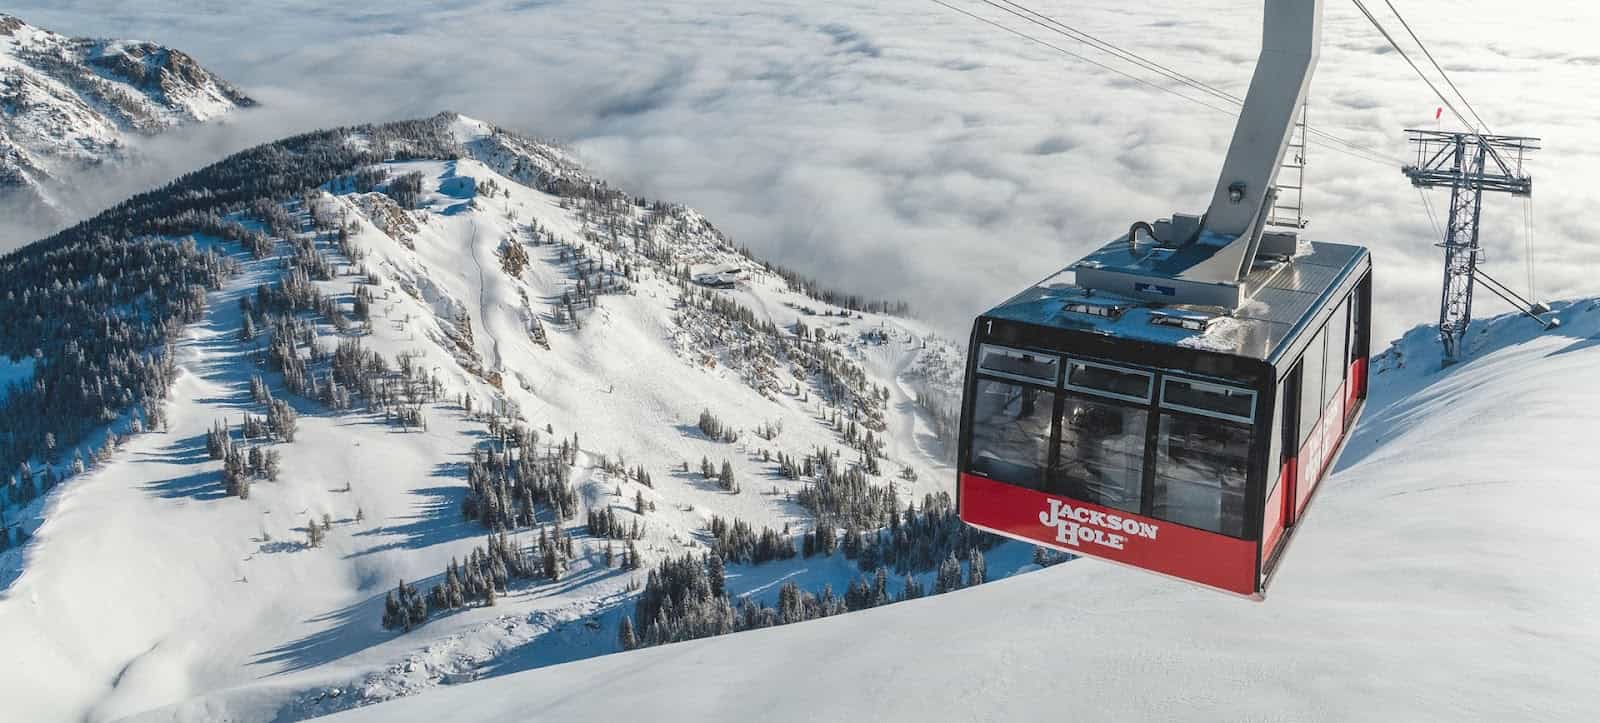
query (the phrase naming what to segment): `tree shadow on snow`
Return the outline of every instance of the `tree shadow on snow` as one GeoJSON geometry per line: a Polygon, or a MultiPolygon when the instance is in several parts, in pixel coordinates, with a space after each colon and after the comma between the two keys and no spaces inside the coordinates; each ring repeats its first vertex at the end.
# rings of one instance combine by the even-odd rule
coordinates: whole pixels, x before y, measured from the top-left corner
{"type": "MultiPolygon", "coordinates": [[[[682,481],[688,486],[699,491],[729,495],[733,493],[723,489],[717,477],[705,478],[697,468],[686,472],[679,468],[673,468],[670,473],[675,478],[682,481]]],[[[720,461],[716,461],[712,464],[720,470],[720,461]]],[[[631,505],[626,504],[621,506],[631,509],[631,505]]]]}
{"type": "Polygon", "coordinates": [[[476,522],[461,518],[461,504],[468,490],[463,484],[422,488],[411,492],[422,499],[413,504],[413,514],[398,517],[400,524],[387,524],[354,533],[354,537],[382,537],[386,541],[349,554],[347,560],[396,549],[421,549],[464,538],[485,535],[489,532],[476,522]]]}
{"type": "Polygon", "coordinates": [[[378,536],[398,538],[351,553],[345,559],[353,559],[397,549],[420,549],[467,537],[474,537],[487,533],[477,523],[460,519],[460,502],[465,496],[466,489],[455,487],[434,487],[414,491],[428,499],[418,504],[419,513],[399,518],[407,522],[397,525],[385,525],[355,533],[355,537],[378,536]]]}
{"type": "Polygon", "coordinates": [[[151,482],[143,486],[145,490],[159,497],[170,499],[190,498],[200,501],[211,501],[228,497],[221,480],[221,472],[215,470],[194,473],[151,482]]]}
{"type": "MultiPolygon", "coordinates": [[[[250,665],[281,666],[276,670],[261,677],[267,677],[301,671],[340,659],[382,642],[391,635],[382,629],[380,623],[389,589],[385,588],[381,593],[328,613],[309,618],[305,622],[311,625],[325,625],[323,629],[293,641],[256,654],[250,665]]],[[[412,583],[425,592],[427,587],[417,582],[412,583]]]]}
{"type": "MultiPolygon", "coordinates": [[[[155,496],[167,499],[189,498],[202,501],[221,499],[228,496],[222,482],[220,469],[210,469],[152,481],[143,485],[143,489],[155,496]]],[[[139,452],[132,461],[135,466],[152,464],[189,466],[200,465],[210,461],[203,439],[203,434],[176,441],[157,452],[139,452]]]]}
{"type": "Polygon", "coordinates": [[[144,463],[179,465],[189,465],[202,464],[210,460],[201,434],[196,436],[174,442],[158,452],[139,451],[134,453],[132,461],[137,464],[144,463]]]}
{"type": "MultiPolygon", "coordinates": [[[[258,548],[258,554],[281,554],[298,552],[310,548],[305,542],[288,540],[263,540],[258,548]]],[[[303,526],[295,529],[301,531],[306,530],[303,526]]]]}

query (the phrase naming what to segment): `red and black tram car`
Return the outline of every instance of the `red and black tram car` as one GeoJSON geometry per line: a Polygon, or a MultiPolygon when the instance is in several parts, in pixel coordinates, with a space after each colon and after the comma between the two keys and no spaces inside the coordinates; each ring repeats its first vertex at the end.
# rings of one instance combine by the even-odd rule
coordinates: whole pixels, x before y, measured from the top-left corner
{"type": "MultiPolygon", "coordinates": [[[[1118,562],[1259,600],[1366,398],[1370,331],[1371,259],[1364,247],[1302,241],[1292,252],[1257,261],[1239,283],[1237,308],[1160,302],[1163,296],[1181,297],[1156,273],[1126,296],[1083,287],[1083,269],[1100,267],[1095,254],[978,317],[972,332],[960,432],[958,508],[964,522],[991,532],[1077,554],[1118,562]]],[[[1114,243],[1098,255],[1126,254],[1114,243]]]]}

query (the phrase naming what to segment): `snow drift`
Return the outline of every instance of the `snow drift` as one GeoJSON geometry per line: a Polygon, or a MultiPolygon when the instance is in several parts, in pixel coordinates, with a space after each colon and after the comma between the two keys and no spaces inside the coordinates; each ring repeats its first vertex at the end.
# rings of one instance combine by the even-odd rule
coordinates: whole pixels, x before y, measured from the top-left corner
{"type": "Polygon", "coordinates": [[[1529,319],[1507,316],[1473,324],[1470,362],[1440,371],[1433,328],[1417,328],[1376,358],[1372,403],[1298,537],[1268,601],[1257,605],[1087,559],[947,595],[814,622],[598,658],[443,690],[339,715],[338,721],[460,720],[601,720],[641,708],[669,720],[962,719],[1021,720],[1062,717],[1098,719],[1448,720],[1579,719],[1600,708],[1600,626],[1593,617],[1600,586],[1593,558],[1600,536],[1591,520],[1600,507],[1592,444],[1600,423],[1600,299],[1557,304],[1561,330],[1543,334],[1529,319]]]}

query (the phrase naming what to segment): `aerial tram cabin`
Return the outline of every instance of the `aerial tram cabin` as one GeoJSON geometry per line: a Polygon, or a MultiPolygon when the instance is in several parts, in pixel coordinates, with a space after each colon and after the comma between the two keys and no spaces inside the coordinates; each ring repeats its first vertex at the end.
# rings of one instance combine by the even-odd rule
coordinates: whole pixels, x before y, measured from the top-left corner
{"type": "Polygon", "coordinates": [[[1260,597],[1366,398],[1370,330],[1371,260],[1363,247],[1311,242],[1300,254],[1260,260],[1245,281],[1254,302],[1227,316],[1202,306],[1162,304],[1083,288],[1067,279],[1101,255],[1127,256],[1113,246],[1040,283],[979,317],[972,334],[960,438],[958,509],[964,522],[995,533],[1078,554],[1120,562],[1245,596],[1260,597]]]}
{"type": "Polygon", "coordinates": [[[1277,176],[1317,58],[1321,0],[1266,0],[1263,48],[1208,211],[1147,222],[977,318],[970,341],[958,454],[958,510],[965,523],[1008,537],[1124,564],[1260,600],[1367,397],[1372,260],[1364,247],[1301,240],[1298,228],[1270,230],[1277,176]]]}

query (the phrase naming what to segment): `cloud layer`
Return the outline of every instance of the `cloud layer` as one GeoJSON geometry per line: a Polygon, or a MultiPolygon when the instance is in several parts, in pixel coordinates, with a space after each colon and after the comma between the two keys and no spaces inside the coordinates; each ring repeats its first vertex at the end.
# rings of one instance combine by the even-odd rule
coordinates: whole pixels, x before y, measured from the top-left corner
{"type": "MultiPolygon", "coordinates": [[[[691,204],[762,255],[852,290],[905,299],[956,334],[971,316],[1119,233],[1136,219],[1204,209],[1231,130],[1232,118],[1121,78],[923,0],[841,0],[834,2],[694,0],[400,1],[367,7],[300,0],[261,7],[154,0],[25,0],[13,12],[59,32],[151,39],[184,49],[268,104],[224,127],[157,142],[156,163],[133,182],[144,186],[244,146],[317,126],[430,114],[446,107],[528,133],[567,140],[600,174],[635,192],[691,204]]],[[[1600,156],[1583,138],[1600,116],[1600,97],[1584,91],[1600,78],[1600,59],[1582,30],[1600,25],[1600,9],[1552,1],[1523,3],[1510,19],[1497,3],[1409,0],[1401,8],[1496,132],[1543,135],[1548,149],[1531,160],[1537,188],[1535,239],[1541,296],[1567,296],[1600,291],[1588,276],[1600,263],[1583,221],[1593,193],[1582,185],[1600,156]]],[[[1311,237],[1368,244],[1378,256],[1378,334],[1385,339],[1436,316],[1440,263],[1435,234],[1418,195],[1395,168],[1312,147],[1308,172],[1311,237]]],[[[1312,124],[1394,157],[1406,156],[1402,128],[1430,124],[1437,101],[1351,6],[1329,2],[1321,66],[1313,86],[1312,124]]],[[[1165,0],[1091,8],[1056,0],[1028,4],[1241,96],[1259,43],[1259,3],[1165,0]]],[[[1525,287],[1522,205],[1499,197],[1486,204],[1483,235],[1491,272],[1519,289],[1525,287]]],[[[972,0],[952,3],[1038,36],[1044,32],[972,0]]],[[[108,202],[132,183],[94,183],[108,202]]],[[[1485,299],[1479,313],[1502,310],[1497,300],[1485,299]]]]}

